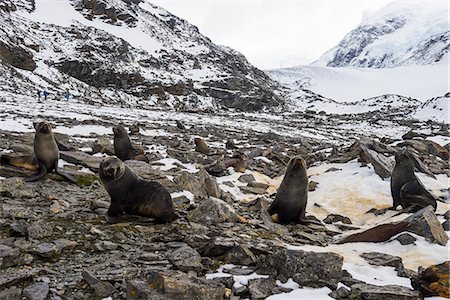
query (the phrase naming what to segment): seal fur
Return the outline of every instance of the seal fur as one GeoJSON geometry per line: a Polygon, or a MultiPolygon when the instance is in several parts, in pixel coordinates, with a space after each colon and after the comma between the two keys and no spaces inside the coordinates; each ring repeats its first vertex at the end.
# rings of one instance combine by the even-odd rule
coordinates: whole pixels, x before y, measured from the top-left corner
{"type": "Polygon", "coordinates": [[[153,218],[160,223],[168,223],[176,218],[170,193],[158,182],[147,181],[140,178],[122,161],[116,157],[108,157],[100,163],[99,174],[100,178],[106,190],[111,198],[111,204],[107,213],[107,222],[114,222],[116,218],[120,217],[123,213],[153,218]]]}

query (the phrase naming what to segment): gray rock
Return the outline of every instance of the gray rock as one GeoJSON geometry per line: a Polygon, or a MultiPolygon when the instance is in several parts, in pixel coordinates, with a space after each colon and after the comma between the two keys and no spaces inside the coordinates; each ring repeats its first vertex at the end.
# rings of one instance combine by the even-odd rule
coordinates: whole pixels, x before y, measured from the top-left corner
{"type": "Polygon", "coordinates": [[[323,221],[324,223],[329,224],[335,223],[337,222],[341,222],[344,224],[352,224],[350,218],[337,214],[329,214],[323,221]]]}
{"type": "Polygon", "coordinates": [[[3,180],[0,180],[0,194],[10,198],[22,199],[26,199],[33,198],[39,196],[39,194],[36,189],[26,184],[23,179],[15,177],[7,178],[3,180]]]}
{"type": "Polygon", "coordinates": [[[416,238],[410,234],[408,233],[404,233],[400,235],[395,239],[397,240],[403,245],[405,245],[414,244],[414,243],[416,240],[416,238]]]}
{"type": "Polygon", "coordinates": [[[278,275],[283,275],[287,278],[293,278],[300,286],[319,287],[327,286],[335,290],[342,275],[343,257],[337,254],[329,252],[318,253],[299,250],[294,250],[282,249],[271,255],[267,255],[263,263],[266,267],[275,269],[278,275]]]}
{"type": "Polygon", "coordinates": [[[407,231],[417,234],[424,237],[428,241],[433,243],[437,243],[441,245],[446,245],[449,238],[436,216],[432,207],[428,206],[415,213],[403,221],[408,224],[407,231]]]}
{"type": "Polygon", "coordinates": [[[443,222],[442,225],[443,229],[446,231],[450,231],[450,220],[447,220],[443,222]]]}
{"type": "Polygon", "coordinates": [[[44,242],[37,245],[33,248],[32,247],[31,252],[38,255],[42,257],[49,258],[53,257],[60,253],[58,250],[58,247],[53,243],[48,243],[44,242]]]}
{"type": "Polygon", "coordinates": [[[240,286],[236,286],[238,287],[233,286],[232,292],[233,290],[233,295],[242,297],[246,297],[250,296],[250,292],[248,288],[248,286],[242,285],[240,286]]]}
{"type": "Polygon", "coordinates": [[[82,274],[83,279],[89,284],[94,291],[96,295],[102,298],[108,297],[114,295],[112,294],[117,293],[117,292],[116,288],[110,283],[106,281],[102,281],[98,279],[87,271],[83,271],[82,274]]]}
{"type": "Polygon", "coordinates": [[[249,275],[253,273],[255,271],[251,268],[245,268],[238,267],[227,270],[224,270],[224,272],[228,273],[228,274],[241,276],[242,275],[249,275]]]}
{"type": "Polygon", "coordinates": [[[150,272],[148,281],[146,285],[142,285],[142,282],[127,282],[127,299],[170,299],[189,300],[193,299],[200,300],[220,300],[224,299],[225,290],[224,286],[211,280],[207,280],[203,278],[189,276],[183,272],[177,271],[165,271],[161,272],[150,272]]]}
{"type": "Polygon", "coordinates": [[[198,272],[203,268],[202,259],[199,253],[194,249],[189,246],[183,246],[173,251],[172,251],[168,257],[170,261],[175,267],[181,271],[187,272],[191,270],[198,272]]]}
{"type": "Polygon", "coordinates": [[[0,291],[7,287],[9,287],[15,285],[20,284],[23,282],[31,280],[33,276],[39,274],[40,270],[35,268],[31,269],[24,269],[18,268],[20,269],[12,269],[0,270],[0,291]],[[14,270],[14,272],[10,271],[14,270]]]}
{"type": "Polygon", "coordinates": [[[132,300],[150,300],[148,299],[157,300],[168,300],[168,298],[163,295],[149,285],[147,282],[139,280],[130,280],[132,281],[127,281],[126,286],[126,290],[127,298],[125,299],[132,300]]]}
{"type": "Polygon", "coordinates": [[[49,287],[48,283],[44,282],[37,282],[27,287],[23,290],[24,295],[29,299],[32,300],[45,300],[49,292],[49,287]]]}
{"type": "Polygon", "coordinates": [[[266,189],[261,188],[257,188],[248,186],[240,186],[241,191],[246,194],[254,194],[258,195],[267,194],[267,193],[266,189]]]}
{"type": "Polygon", "coordinates": [[[228,263],[240,265],[248,265],[255,264],[257,260],[256,256],[246,247],[242,245],[235,245],[231,250],[226,253],[225,257],[225,261],[228,263]]]}
{"type": "Polygon", "coordinates": [[[394,256],[387,254],[376,252],[368,252],[366,253],[362,253],[360,256],[366,260],[369,264],[377,266],[388,266],[393,267],[397,270],[403,267],[402,258],[397,256],[394,256]]]}
{"type": "Polygon", "coordinates": [[[245,174],[241,175],[238,179],[238,181],[245,183],[255,182],[254,181],[256,180],[254,176],[252,175],[254,174],[245,174]]]}
{"type": "Polygon", "coordinates": [[[183,171],[174,178],[174,183],[178,186],[179,190],[187,190],[194,194],[198,198],[207,198],[211,194],[220,196],[220,190],[217,185],[215,178],[213,178],[207,173],[205,169],[201,168],[199,172],[192,174],[186,171],[183,171]]]}
{"type": "Polygon", "coordinates": [[[76,164],[77,165],[81,165],[87,168],[88,168],[95,173],[99,172],[98,171],[99,166],[103,159],[98,157],[92,156],[88,154],[81,151],[60,151],[60,158],[70,163],[76,164]]]}
{"type": "Polygon", "coordinates": [[[0,269],[5,269],[19,264],[21,260],[20,259],[20,252],[18,249],[14,248],[4,245],[0,244],[0,269]]]}
{"type": "Polygon", "coordinates": [[[108,241],[102,241],[95,243],[97,250],[102,251],[106,251],[115,250],[119,247],[118,246],[116,243],[108,241]]]}
{"type": "Polygon", "coordinates": [[[418,300],[422,298],[419,292],[410,289],[406,287],[394,285],[380,286],[371,285],[367,284],[356,284],[351,286],[351,291],[348,299],[357,299],[376,300],[380,299],[389,300],[396,300],[400,299],[409,300],[418,300]]]}
{"type": "Polygon", "coordinates": [[[22,289],[14,286],[13,287],[7,288],[0,290],[0,299],[3,300],[16,300],[21,299],[22,291],[22,289]]]}
{"type": "Polygon", "coordinates": [[[317,187],[319,183],[311,180],[310,182],[309,180],[308,191],[310,191],[311,192],[316,190],[317,187]]]}
{"type": "Polygon", "coordinates": [[[444,218],[447,220],[449,220],[450,218],[450,210],[444,213],[444,218]]]}
{"type": "Polygon", "coordinates": [[[262,189],[266,190],[269,186],[268,184],[254,181],[250,182],[246,185],[249,187],[255,188],[262,189]]]}
{"type": "Polygon", "coordinates": [[[349,295],[349,291],[348,289],[344,287],[341,287],[336,290],[331,292],[329,295],[331,297],[335,299],[347,299],[349,295]]]}
{"type": "Polygon", "coordinates": [[[108,155],[114,155],[114,148],[111,142],[111,138],[107,136],[102,136],[93,142],[92,147],[94,153],[104,153],[108,155]]]}
{"type": "Polygon", "coordinates": [[[214,224],[224,222],[226,221],[231,222],[236,222],[239,220],[239,216],[231,206],[222,200],[211,197],[201,203],[200,206],[195,209],[190,211],[187,216],[188,220],[192,222],[210,224],[214,224]]]}
{"type": "Polygon", "coordinates": [[[75,241],[73,241],[65,239],[58,239],[52,242],[56,245],[57,249],[58,252],[62,252],[64,250],[68,249],[70,250],[76,247],[79,244],[75,241]]]}
{"type": "Polygon", "coordinates": [[[208,196],[218,198],[222,197],[221,196],[221,192],[222,192],[218,185],[217,180],[213,177],[210,176],[206,178],[204,182],[204,187],[208,196]]]}
{"type": "Polygon", "coordinates": [[[254,300],[261,300],[266,298],[271,295],[272,295],[272,291],[276,286],[275,282],[272,278],[269,278],[265,279],[254,279],[249,281],[249,283],[248,288],[251,295],[251,299],[254,300]]]}

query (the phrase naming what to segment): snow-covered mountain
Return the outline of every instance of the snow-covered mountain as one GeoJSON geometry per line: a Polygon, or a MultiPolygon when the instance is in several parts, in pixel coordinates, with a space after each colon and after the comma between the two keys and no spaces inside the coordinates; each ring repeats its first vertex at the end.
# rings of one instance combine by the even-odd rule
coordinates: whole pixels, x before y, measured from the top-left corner
{"type": "Polygon", "coordinates": [[[339,44],[330,50],[314,63],[315,65],[335,67],[345,67],[349,66],[356,67],[382,68],[414,64],[417,65],[437,63],[443,61],[450,48],[450,29],[448,25],[448,6],[447,2],[424,1],[420,2],[402,1],[397,0],[389,4],[361,22],[359,26],[346,35],[339,44]]]}
{"type": "Polygon", "coordinates": [[[200,33],[196,27],[145,0],[68,0],[50,1],[0,0],[0,56],[2,63],[0,67],[0,83],[1,89],[18,93],[35,94],[37,89],[48,89],[51,97],[58,98],[67,90],[76,98],[88,102],[119,103],[123,105],[158,105],[184,109],[208,108],[221,106],[246,110],[255,110],[279,105],[283,101],[278,91],[278,84],[248,62],[243,55],[229,48],[216,45],[200,33]]]}

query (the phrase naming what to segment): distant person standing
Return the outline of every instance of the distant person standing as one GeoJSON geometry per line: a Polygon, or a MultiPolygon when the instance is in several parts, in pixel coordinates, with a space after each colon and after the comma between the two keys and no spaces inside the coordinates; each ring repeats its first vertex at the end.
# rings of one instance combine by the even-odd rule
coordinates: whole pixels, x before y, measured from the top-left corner
{"type": "Polygon", "coordinates": [[[38,101],[40,101],[41,97],[41,92],[38,88],[37,93],[38,97],[38,101]]]}
{"type": "Polygon", "coordinates": [[[44,100],[47,100],[48,93],[45,88],[43,93],[44,97],[44,100]]]}
{"type": "Polygon", "coordinates": [[[64,94],[65,99],[68,101],[70,97],[70,94],[67,90],[64,94]]]}

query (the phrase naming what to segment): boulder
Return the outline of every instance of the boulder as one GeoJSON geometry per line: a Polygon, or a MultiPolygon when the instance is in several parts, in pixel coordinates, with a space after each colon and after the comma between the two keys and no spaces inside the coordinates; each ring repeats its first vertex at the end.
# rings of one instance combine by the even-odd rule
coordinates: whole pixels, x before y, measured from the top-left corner
{"type": "Polygon", "coordinates": [[[275,283],[274,279],[270,278],[266,278],[268,279],[254,279],[249,281],[248,287],[251,297],[252,300],[260,300],[265,299],[269,296],[273,294],[272,290],[277,286],[275,283]]]}
{"type": "Polygon", "coordinates": [[[437,296],[441,297],[448,298],[450,289],[449,284],[449,278],[450,262],[446,260],[446,262],[436,265],[431,266],[425,269],[419,267],[419,274],[417,278],[412,278],[412,285],[415,289],[420,291],[424,297],[430,297],[437,296]]]}
{"type": "Polygon", "coordinates": [[[26,50],[22,47],[17,45],[10,45],[0,40],[0,59],[4,62],[17,68],[29,71],[33,71],[37,66],[33,59],[33,55],[30,51],[26,50]]]}
{"type": "Polygon", "coordinates": [[[381,242],[389,240],[393,236],[401,232],[406,231],[414,233],[424,237],[427,241],[445,246],[448,240],[448,237],[442,226],[434,213],[434,210],[432,206],[427,206],[401,221],[381,224],[367,230],[349,235],[339,239],[337,243],[358,242],[381,242]]]}
{"type": "Polygon", "coordinates": [[[48,283],[44,282],[36,282],[31,285],[26,287],[23,291],[24,295],[30,300],[44,300],[46,299],[49,292],[49,287],[48,283]]]}
{"type": "Polygon", "coordinates": [[[110,283],[106,281],[102,281],[98,279],[87,271],[83,271],[82,274],[83,279],[88,283],[98,297],[105,298],[111,296],[115,293],[117,293],[117,291],[114,286],[110,283]]]}
{"type": "Polygon", "coordinates": [[[180,271],[167,271],[157,272],[150,272],[148,281],[144,283],[141,281],[127,281],[127,299],[166,299],[189,300],[195,299],[198,300],[219,300],[224,299],[225,293],[225,287],[221,284],[211,280],[207,280],[203,278],[188,276],[187,274],[180,271]]]}
{"type": "Polygon", "coordinates": [[[183,246],[179,248],[172,251],[168,257],[170,261],[178,270],[182,271],[187,272],[192,270],[197,272],[201,270],[203,267],[202,263],[202,259],[199,253],[194,249],[189,246],[183,246]]]}
{"type": "Polygon", "coordinates": [[[187,217],[190,222],[202,223],[209,224],[214,224],[224,222],[236,222],[240,220],[239,216],[233,208],[223,200],[216,198],[211,197],[201,203],[198,207],[188,213],[187,217]]]}
{"type": "Polygon", "coordinates": [[[329,252],[320,253],[297,250],[282,249],[272,254],[266,256],[263,267],[276,270],[278,276],[282,275],[286,278],[293,278],[300,286],[317,287],[315,288],[327,286],[332,289],[336,289],[342,275],[343,257],[337,254],[329,252]]]}
{"type": "Polygon", "coordinates": [[[361,283],[362,284],[355,284],[351,286],[351,291],[348,299],[355,299],[376,300],[380,299],[389,300],[396,300],[400,299],[405,300],[417,300],[422,299],[420,293],[416,291],[410,289],[406,287],[394,285],[379,286],[361,283]]]}

